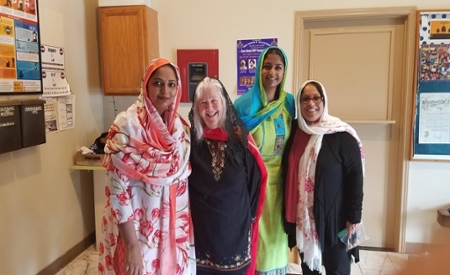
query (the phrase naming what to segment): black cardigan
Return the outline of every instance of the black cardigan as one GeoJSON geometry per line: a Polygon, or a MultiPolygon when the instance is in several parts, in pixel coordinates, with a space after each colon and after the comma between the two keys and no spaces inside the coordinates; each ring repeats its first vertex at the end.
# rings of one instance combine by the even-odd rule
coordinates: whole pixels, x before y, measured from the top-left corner
{"type": "MultiPolygon", "coordinates": [[[[315,177],[314,200],[313,211],[322,252],[326,243],[327,246],[338,244],[339,240],[337,233],[346,227],[346,221],[353,223],[357,223],[361,221],[362,211],[363,189],[363,175],[360,150],[357,143],[356,139],[346,132],[341,132],[337,133],[324,135],[321,148],[317,160],[315,177]]],[[[289,156],[294,138],[296,133],[299,129],[297,120],[292,120],[291,132],[285,148],[282,162],[284,183],[286,181],[289,156]]],[[[295,224],[289,223],[285,219],[284,223],[286,232],[288,235],[290,249],[296,245],[295,234],[295,224]]],[[[358,247],[351,253],[357,258],[359,258],[358,247]]]]}

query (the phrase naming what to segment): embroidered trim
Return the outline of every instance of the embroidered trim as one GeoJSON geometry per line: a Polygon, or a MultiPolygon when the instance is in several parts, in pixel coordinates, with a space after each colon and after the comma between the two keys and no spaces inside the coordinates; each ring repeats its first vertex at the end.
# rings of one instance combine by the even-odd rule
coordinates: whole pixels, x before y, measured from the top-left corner
{"type": "Polygon", "coordinates": [[[211,268],[220,271],[227,271],[238,270],[247,265],[248,265],[251,260],[251,229],[248,234],[248,239],[247,237],[248,242],[247,251],[242,251],[221,260],[213,258],[211,254],[208,252],[201,253],[204,255],[197,255],[196,261],[197,265],[207,268],[211,268]]]}
{"type": "Polygon", "coordinates": [[[274,145],[273,155],[281,155],[283,152],[284,147],[285,143],[285,137],[286,133],[285,124],[283,118],[283,114],[281,113],[278,118],[275,119],[274,122],[275,131],[276,135],[274,145]]]}
{"type": "Polygon", "coordinates": [[[213,142],[207,139],[205,139],[212,157],[212,163],[211,165],[215,181],[219,181],[221,174],[222,174],[225,163],[225,150],[228,146],[222,141],[213,142]]]}
{"type": "Polygon", "coordinates": [[[269,271],[260,271],[256,270],[255,273],[255,275],[283,275],[287,274],[288,268],[286,265],[285,267],[281,268],[274,269],[269,271]]]}

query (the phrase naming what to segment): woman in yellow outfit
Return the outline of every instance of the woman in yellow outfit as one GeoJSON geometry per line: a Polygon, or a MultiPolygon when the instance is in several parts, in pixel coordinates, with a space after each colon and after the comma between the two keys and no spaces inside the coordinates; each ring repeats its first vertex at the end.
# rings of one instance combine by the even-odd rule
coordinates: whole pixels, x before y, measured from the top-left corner
{"type": "Polygon", "coordinates": [[[256,274],[273,275],[287,274],[288,262],[288,240],[284,230],[282,217],[284,194],[281,163],[284,147],[290,132],[291,121],[295,114],[294,97],[285,91],[284,87],[288,63],[287,58],[283,50],[277,47],[269,47],[262,52],[258,60],[255,76],[255,84],[248,92],[235,101],[235,106],[239,115],[255,140],[268,172],[268,178],[266,192],[266,198],[261,218],[259,223],[256,274]]]}

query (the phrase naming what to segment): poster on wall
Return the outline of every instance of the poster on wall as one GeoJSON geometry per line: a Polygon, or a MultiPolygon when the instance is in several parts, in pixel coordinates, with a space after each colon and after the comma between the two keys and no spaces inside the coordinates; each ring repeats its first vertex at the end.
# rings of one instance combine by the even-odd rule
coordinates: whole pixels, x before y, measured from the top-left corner
{"type": "Polygon", "coordinates": [[[418,22],[417,29],[416,76],[415,74],[416,85],[414,117],[414,133],[412,159],[435,160],[450,160],[450,10],[418,10],[417,15],[418,22]]]}
{"type": "Polygon", "coordinates": [[[45,112],[45,125],[46,133],[53,133],[74,128],[75,126],[75,116],[74,112],[75,106],[75,97],[73,94],[68,96],[56,97],[41,97],[41,99],[45,100],[44,108],[45,112]]]}
{"type": "Polygon", "coordinates": [[[420,16],[419,41],[420,67],[420,74],[419,81],[434,82],[443,82],[441,81],[450,82],[450,13],[443,13],[431,12],[429,13],[422,13],[420,16]]]}
{"type": "Polygon", "coordinates": [[[45,132],[48,133],[58,132],[58,113],[57,98],[43,98],[46,102],[44,103],[45,123],[45,132]]]}
{"type": "Polygon", "coordinates": [[[71,94],[69,85],[66,78],[65,69],[65,61],[64,49],[60,47],[51,46],[47,45],[41,45],[40,50],[41,50],[42,70],[43,96],[49,97],[66,96],[71,94]]]}
{"type": "Polygon", "coordinates": [[[450,92],[448,93],[421,93],[419,96],[420,107],[419,124],[420,125],[419,132],[419,144],[450,144],[450,92]]]}
{"type": "Polygon", "coordinates": [[[70,129],[75,127],[75,116],[74,112],[75,108],[75,95],[69,95],[71,96],[59,97],[58,98],[58,123],[60,130],[65,130],[70,129]]]}
{"type": "Polygon", "coordinates": [[[254,80],[258,58],[263,50],[270,46],[277,46],[278,43],[277,38],[265,38],[263,39],[255,39],[237,40],[237,94],[241,95],[245,93],[253,86],[255,79],[254,80]]]}
{"type": "Polygon", "coordinates": [[[0,7],[0,95],[9,94],[42,93],[41,71],[39,31],[37,5],[37,0],[2,0],[0,7]]]}

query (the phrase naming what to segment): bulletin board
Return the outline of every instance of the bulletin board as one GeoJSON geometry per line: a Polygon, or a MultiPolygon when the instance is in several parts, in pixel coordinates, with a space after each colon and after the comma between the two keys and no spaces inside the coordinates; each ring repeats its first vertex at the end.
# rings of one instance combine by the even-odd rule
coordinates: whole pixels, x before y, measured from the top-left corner
{"type": "Polygon", "coordinates": [[[42,84],[40,48],[40,38],[38,18],[38,5],[37,0],[2,0],[0,7],[0,96],[10,94],[21,95],[26,94],[43,93],[42,84]]]}
{"type": "Polygon", "coordinates": [[[423,10],[417,12],[417,26],[416,47],[417,53],[416,58],[415,83],[416,90],[414,98],[415,105],[413,117],[413,138],[411,160],[417,160],[450,161],[450,10],[423,10]]]}

